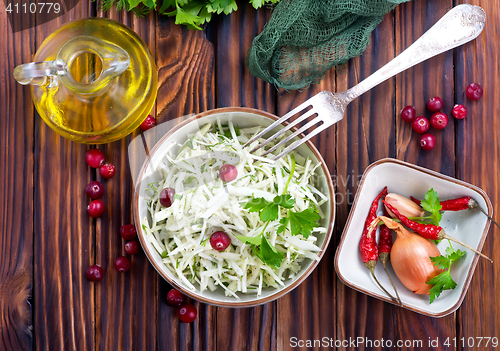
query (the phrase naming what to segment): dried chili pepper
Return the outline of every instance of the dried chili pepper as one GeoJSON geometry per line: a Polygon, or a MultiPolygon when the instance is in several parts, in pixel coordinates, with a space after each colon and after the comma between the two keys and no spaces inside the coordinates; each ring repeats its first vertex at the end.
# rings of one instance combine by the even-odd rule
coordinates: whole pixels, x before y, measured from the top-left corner
{"type": "Polygon", "coordinates": [[[416,222],[411,220],[399,213],[399,211],[389,204],[387,202],[383,201],[389,211],[391,211],[401,222],[404,225],[411,229],[418,234],[425,238],[433,240],[438,240],[447,239],[456,242],[461,245],[473,251],[483,257],[487,259],[491,262],[494,262],[485,255],[474,249],[470,246],[446,234],[442,227],[431,224],[424,224],[416,222]]]}
{"type": "MultiPolygon", "coordinates": [[[[496,226],[500,228],[500,225],[489,216],[479,205],[476,200],[468,196],[464,196],[456,199],[452,199],[444,201],[440,201],[441,207],[442,205],[441,211],[460,211],[469,209],[472,210],[477,208],[493,222],[496,226]]],[[[415,202],[416,204],[420,205],[421,201],[411,196],[410,195],[411,200],[415,202]]]]}
{"type": "Polygon", "coordinates": [[[377,262],[378,256],[378,249],[376,241],[376,234],[369,230],[371,224],[377,217],[377,210],[379,201],[383,196],[387,195],[387,187],[385,187],[377,196],[373,201],[370,207],[368,215],[366,219],[362,235],[359,244],[361,255],[362,260],[364,264],[370,271],[374,279],[381,289],[389,296],[394,300],[397,301],[392,295],[388,293],[386,289],[382,286],[376,277],[374,273],[374,269],[377,262]]]}

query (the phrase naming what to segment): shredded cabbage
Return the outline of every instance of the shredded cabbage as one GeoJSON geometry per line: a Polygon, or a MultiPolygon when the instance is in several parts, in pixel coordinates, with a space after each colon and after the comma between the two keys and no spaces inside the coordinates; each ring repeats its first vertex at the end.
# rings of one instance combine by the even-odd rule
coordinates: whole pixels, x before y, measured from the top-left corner
{"type": "MultiPolygon", "coordinates": [[[[147,237],[161,256],[164,264],[173,273],[191,290],[215,290],[218,286],[225,290],[225,294],[239,299],[237,292],[261,295],[263,288],[281,288],[287,279],[292,279],[300,270],[305,259],[317,260],[320,249],[316,244],[317,238],[314,233],[326,233],[326,227],[316,227],[307,239],[300,235],[293,236],[287,231],[278,234],[279,219],[268,224],[265,236],[278,252],[284,253],[284,258],[279,268],[275,269],[263,263],[254,253],[250,245],[239,241],[234,235],[254,237],[262,233],[265,223],[260,220],[258,213],[244,209],[245,204],[253,198],[262,197],[269,201],[282,193],[291,169],[291,156],[287,155],[275,162],[249,153],[253,146],[242,149],[242,145],[263,129],[261,127],[239,128],[230,122],[225,128],[219,121],[213,125],[208,123],[181,145],[177,155],[172,157],[172,146],[158,167],[162,180],[149,185],[150,197],[148,207],[151,219],[143,218],[141,223],[147,237]],[[237,179],[224,184],[218,177],[216,172],[225,161],[205,156],[214,152],[235,153],[239,158],[237,179]],[[209,240],[211,233],[220,230],[226,232],[231,239],[231,245],[222,252],[212,249],[209,240]],[[172,206],[164,209],[159,201],[159,192],[166,187],[173,187],[176,192],[172,206]]],[[[315,186],[317,163],[294,152],[297,163],[287,192],[295,199],[294,210],[302,211],[314,204],[322,218],[325,218],[320,206],[328,200],[315,186]]],[[[274,151],[279,154],[283,148],[274,151]]],[[[254,146],[263,140],[257,140],[254,146]]]]}

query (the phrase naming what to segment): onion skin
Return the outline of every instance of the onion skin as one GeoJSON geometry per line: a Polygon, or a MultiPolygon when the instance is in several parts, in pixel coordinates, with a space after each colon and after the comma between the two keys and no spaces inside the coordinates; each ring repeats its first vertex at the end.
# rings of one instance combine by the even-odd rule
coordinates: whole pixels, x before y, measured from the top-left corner
{"type": "Polygon", "coordinates": [[[379,217],[389,228],[396,230],[397,236],[391,251],[391,260],[393,269],[401,283],[416,294],[428,294],[432,286],[425,283],[429,280],[443,272],[431,262],[430,257],[440,256],[441,254],[439,250],[433,242],[409,231],[401,225],[386,217],[379,217]]]}
{"type": "MultiPolygon", "coordinates": [[[[406,217],[423,217],[425,214],[425,212],[422,207],[421,207],[413,201],[401,195],[393,193],[389,193],[384,200],[400,212],[400,213],[406,217]]],[[[395,215],[385,207],[388,213],[392,218],[395,218],[395,215]]]]}

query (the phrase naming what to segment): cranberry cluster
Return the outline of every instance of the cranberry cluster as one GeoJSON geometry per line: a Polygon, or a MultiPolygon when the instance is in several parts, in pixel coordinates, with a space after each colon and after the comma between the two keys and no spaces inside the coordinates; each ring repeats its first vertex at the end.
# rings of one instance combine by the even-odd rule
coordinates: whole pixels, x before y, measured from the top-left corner
{"type": "MultiPolygon", "coordinates": [[[[433,149],[436,145],[436,138],[431,133],[426,133],[431,126],[436,129],[443,129],[447,126],[449,121],[447,115],[441,111],[444,105],[443,100],[439,97],[434,97],[429,100],[426,106],[429,111],[434,112],[429,121],[425,116],[416,116],[416,109],[412,106],[407,106],[402,109],[400,113],[402,119],[406,122],[411,122],[413,130],[420,134],[424,134],[420,138],[420,144],[422,149],[427,150],[433,149]]],[[[483,91],[480,85],[476,83],[472,83],[467,87],[466,92],[467,97],[472,100],[477,100],[482,97],[483,91]]],[[[464,105],[456,104],[452,110],[452,115],[457,119],[462,119],[466,117],[467,111],[464,105]]]]}

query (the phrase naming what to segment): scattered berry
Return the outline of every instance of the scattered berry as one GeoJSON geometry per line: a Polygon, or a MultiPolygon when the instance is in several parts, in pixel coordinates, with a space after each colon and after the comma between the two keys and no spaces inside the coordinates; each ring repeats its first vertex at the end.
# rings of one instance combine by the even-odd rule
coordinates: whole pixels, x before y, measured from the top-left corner
{"type": "Polygon", "coordinates": [[[171,206],[174,200],[175,190],[175,189],[168,187],[166,188],[165,188],[160,192],[159,199],[161,205],[168,208],[169,207],[171,206]]]}
{"type": "Polygon", "coordinates": [[[458,104],[457,106],[456,104],[452,110],[452,112],[453,116],[458,119],[463,119],[466,117],[467,113],[467,111],[464,105],[458,104]]]}
{"type": "Polygon", "coordinates": [[[101,266],[97,265],[92,265],[87,268],[86,272],[86,276],[88,280],[95,282],[99,282],[103,279],[104,275],[104,272],[101,266]]]}
{"type": "Polygon", "coordinates": [[[423,134],[420,139],[420,144],[421,148],[425,150],[429,150],[433,149],[436,145],[436,139],[432,134],[426,133],[427,134],[423,134]]]}
{"type": "Polygon", "coordinates": [[[105,158],[104,154],[99,150],[94,148],[88,150],[85,155],[85,160],[88,165],[93,168],[98,168],[101,166],[105,163],[105,158]]]}
{"type": "Polygon", "coordinates": [[[167,297],[167,303],[172,306],[175,307],[180,308],[184,301],[184,296],[182,293],[175,289],[172,289],[168,292],[167,297]]]}
{"type": "Polygon", "coordinates": [[[88,213],[92,218],[96,218],[100,217],[104,214],[105,210],[105,205],[103,201],[99,199],[98,199],[91,201],[87,208],[88,212],[88,213]]]}
{"type": "Polygon", "coordinates": [[[412,127],[414,131],[421,134],[426,132],[429,128],[430,124],[428,119],[422,116],[419,116],[414,119],[412,123],[412,127]]]}
{"type": "Polygon", "coordinates": [[[437,112],[433,114],[430,120],[430,123],[433,128],[440,129],[444,129],[448,124],[448,116],[445,114],[441,112],[437,112]]]}
{"type": "Polygon", "coordinates": [[[152,128],[156,125],[156,121],[154,117],[150,115],[148,115],[141,124],[140,127],[140,129],[144,131],[148,130],[152,128]]]}
{"type": "Polygon", "coordinates": [[[108,179],[112,178],[114,176],[116,169],[114,165],[110,163],[107,163],[100,167],[99,171],[102,177],[108,179]]]}
{"type": "Polygon", "coordinates": [[[186,323],[190,323],[194,321],[196,319],[197,315],[197,311],[195,306],[189,303],[188,303],[181,306],[178,312],[179,319],[183,322],[186,323]]]}
{"type": "Polygon", "coordinates": [[[128,225],[123,225],[120,229],[120,234],[124,240],[132,240],[136,238],[137,237],[137,233],[136,228],[134,224],[126,224],[128,225]]]}
{"type": "Polygon", "coordinates": [[[129,270],[130,268],[130,262],[128,258],[124,256],[119,256],[114,262],[114,268],[120,272],[125,272],[129,270]]]}
{"type": "Polygon", "coordinates": [[[477,83],[471,83],[466,89],[466,95],[469,99],[474,100],[478,100],[481,98],[483,94],[483,90],[481,86],[477,83]]]}
{"type": "Polygon", "coordinates": [[[220,167],[219,172],[219,176],[222,181],[227,182],[228,182],[232,181],[237,178],[237,174],[238,174],[237,170],[235,166],[231,164],[225,164],[220,167]]]}
{"type": "Polygon", "coordinates": [[[138,241],[136,240],[131,240],[126,243],[124,247],[125,248],[125,252],[130,255],[134,255],[134,254],[138,253],[140,246],[138,241]]]}
{"type": "Polygon", "coordinates": [[[443,108],[444,104],[442,99],[438,97],[433,97],[435,98],[431,98],[427,103],[427,107],[430,111],[434,112],[438,112],[439,111],[443,108]]]}
{"type": "Polygon", "coordinates": [[[414,107],[412,106],[407,106],[403,108],[400,113],[402,119],[406,122],[411,122],[415,119],[416,115],[416,111],[414,107]]]}
{"type": "Polygon", "coordinates": [[[223,251],[230,245],[231,241],[229,237],[225,232],[221,231],[217,231],[210,236],[210,243],[213,249],[217,250],[218,251],[223,251]]]}
{"type": "Polygon", "coordinates": [[[92,199],[98,199],[102,197],[104,193],[104,188],[103,184],[98,181],[91,181],[86,187],[86,195],[92,199]]]}

